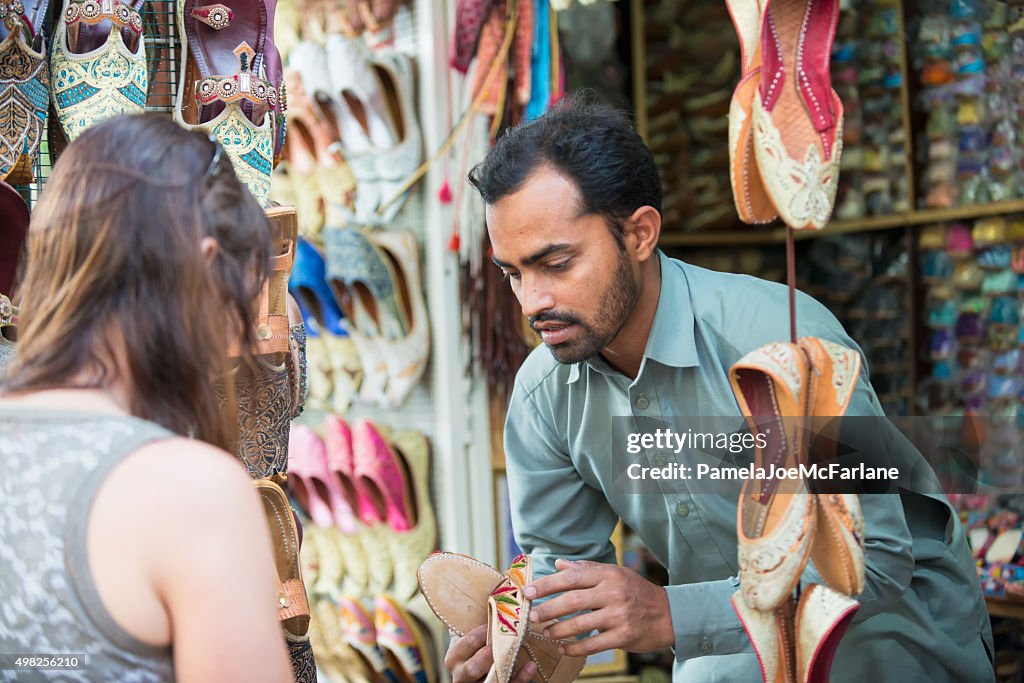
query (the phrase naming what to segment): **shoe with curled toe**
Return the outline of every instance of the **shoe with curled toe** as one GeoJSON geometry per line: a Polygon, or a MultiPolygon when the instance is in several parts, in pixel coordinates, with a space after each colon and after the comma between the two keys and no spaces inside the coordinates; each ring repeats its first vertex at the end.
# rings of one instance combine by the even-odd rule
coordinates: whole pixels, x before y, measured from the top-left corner
{"type": "MultiPolygon", "coordinates": [[[[857,351],[822,338],[804,337],[797,342],[807,355],[810,364],[808,407],[812,442],[808,444],[815,462],[824,463],[834,459],[836,447],[840,437],[841,418],[849,405],[860,373],[861,357],[857,351]]],[[[817,494],[817,517],[810,558],[820,575],[831,588],[846,595],[857,595],[863,590],[865,578],[864,539],[864,522],[859,498],[856,494],[837,491],[817,494]]]]}
{"type": "MultiPolygon", "coordinates": [[[[816,502],[803,479],[766,479],[745,480],[741,491],[738,509],[738,556],[741,590],[746,605],[756,610],[771,611],[789,597],[796,586],[810,556],[816,521],[816,502]]],[[[773,468],[792,468],[807,463],[807,445],[804,431],[808,405],[809,365],[804,349],[793,343],[771,343],[749,352],[729,369],[730,382],[741,410],[751,431],[765,447],[755,447],[755,470],[769,472],[773,468]]]]}
{"type": "Polygon", "coordinates": [[[518,556],[504,575],[492,567],[469,556],[453,553],[437,553],[424,560],[417,573],[421,591],[430,608],[452,633],[460,637],[482,625],[488,625],[488,643],[494,650],[494,664],[487,679],[507,683],[511,674],[532,661],[537,667],[537,678],[544,683],[565,683],[576,679],[587,658],[562,655],[558,650],[569,641],[546,638],[541,633],[548,624],[531,624],[529,620],[529,602],[521,593],[522,586],[529,582],[532,572],[529,557],[518,556]]]}

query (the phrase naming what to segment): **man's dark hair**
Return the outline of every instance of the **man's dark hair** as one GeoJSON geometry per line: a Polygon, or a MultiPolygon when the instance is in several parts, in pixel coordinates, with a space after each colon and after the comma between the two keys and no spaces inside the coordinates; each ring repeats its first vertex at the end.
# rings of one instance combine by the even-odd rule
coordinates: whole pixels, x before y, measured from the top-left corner
{"type": "Polygon", "coordinates": [[[529,122],[507,130],[497,141],[484,160],[470,171],[468,179],[488,205],[492,204],[517,191],[537,168],[547,164],[574,181],[579,191],[582,215],[598,214],[605,217],[621,248],[623,223],[638,207],[651,206],[661,213],[662,199],[660,179],[652,155],[625,115],[612,107],[595,103],[588,96],[577,94],[558,103],[543,115],[529,122]]]}

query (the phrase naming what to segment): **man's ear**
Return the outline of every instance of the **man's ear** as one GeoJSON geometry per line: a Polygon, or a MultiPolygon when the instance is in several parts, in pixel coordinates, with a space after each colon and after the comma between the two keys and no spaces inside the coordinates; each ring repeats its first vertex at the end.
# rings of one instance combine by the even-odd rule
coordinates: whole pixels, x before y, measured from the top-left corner
{"type": "Polygon", "coordinates": [[[661,229],[661,215],[656,209],[650,206],[641,206],[630,216],[628,229],[632,237],[630,244],[634,254],[640,262],[648,260],[657,248],[661,229]]]}

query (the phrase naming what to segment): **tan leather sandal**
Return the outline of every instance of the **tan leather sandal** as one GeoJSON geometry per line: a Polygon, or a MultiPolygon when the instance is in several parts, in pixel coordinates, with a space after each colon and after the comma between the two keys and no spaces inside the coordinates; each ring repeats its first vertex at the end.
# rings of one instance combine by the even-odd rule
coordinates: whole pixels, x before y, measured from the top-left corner
{"type": "Polygon", "coordinates": [[[309,640],[310,611],[305,586],[302,579],[299,555],[299,541],[295,518],[282,487],[268,479],[258,479],[254,484],[262,502],[270,533],[275,560],[278,614],[288,646],[296,681],[316,681],[316,669],[309,640]]]}
{"type": "Polygon", "coordinates": [[[530,581],[532,574],[529,558],[522,556],[517,558],[504,576],[492,567],[469,556],[453,553],[436,553],[423,562],[418,572],[420,589],[430,608],[453,634],[460,636],[484,624],[488,624],[488,642],[494,650],[494,664],[486,680],[507,683],[513,672],[532,661],[537,665],[537,675],[543,683],[564,683],[575,679],[585,664],[587,658],[562,655],[558,649],[568,641],[545,638],[541,633],[548,624],[531,625],[529,621],[529,602],[521,594],[521,587],[530,581]]]}

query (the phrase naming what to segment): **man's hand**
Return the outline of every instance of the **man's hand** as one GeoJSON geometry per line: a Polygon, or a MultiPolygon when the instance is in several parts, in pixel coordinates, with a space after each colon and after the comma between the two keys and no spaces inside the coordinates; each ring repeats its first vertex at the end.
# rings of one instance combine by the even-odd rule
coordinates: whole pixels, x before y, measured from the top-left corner
{"type": "Polygon", "coordinates": [[[646,652],[674,645],[674,636],[667,593],[664,589],[648,581],[632,570],[614,565],[583,561],[571,562],[559,559],[556,563],[556,573],[536,580],[524,588],[525,596],[530,600],[560,593],[564,594],[532,607],[530,620],[535,623],[543,623],[579,612],[586,612],[544,628],[544,636],[559,639],[573,639],[596,630],[597,634],[563,647],[565,655],[584,656],[612,649],[621,649],[631,652],[646,652]]]}
{"type": "MultiPolygon", "coordinates": [[[[453,683],[475,683],[485,678],[493,663],[492,649],[486,645],[487,626],[483,625],[468,632],[462,637],[453,637],[445,659],[445,666],[452,675],[453,683]]],[[[531,662],[513,675],[510,683],[530,683],[537,671],[535,663],[531,662]]]]}

